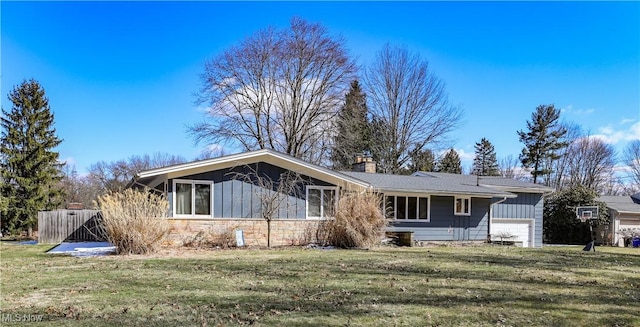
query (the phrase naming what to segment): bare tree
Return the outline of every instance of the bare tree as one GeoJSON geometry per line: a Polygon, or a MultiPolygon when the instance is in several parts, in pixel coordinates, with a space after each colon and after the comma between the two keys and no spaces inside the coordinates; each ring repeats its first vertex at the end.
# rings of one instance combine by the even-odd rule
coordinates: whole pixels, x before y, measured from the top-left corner
{"type": "Polygon", "coordinates": [[[509,156],[504,157],[500,160],[499,167],[500,174],[502,177],[515,179],[518,180],[527,180],[530,174],[521,168],[521,163],[518,157],[511,155],[507,155],[509,156]]]}
{"type": "Polygon", "coordinates": [[[565,182],[567,187],[572,187],[581,185],[600,193],[605,192],[609,187],[610,182],[614,179],[614,167],[616,163],[616,157],[614,147],[598,138],[590,137],[583,137],[570,144],[567,151],[568,163],[565,182]]]}
{"type": "MultiPolygon", "coordinates": [[[[548,162],[547,163],[551,169],[547,171],[547,175],[545,177],[549,182],[550,186],[558,190],[563,189],[563,186],[567,184],[564,180],[567,178],[567,171],[569,168],[571,160],[571,155],[569,155],[570,148],[567,146],[557,150],[557,158],[554,160],[547,158],[548,162]]],[[[570,145],[580,138],[584,136],[580,125],[572,122],[563,122],[559,124],[566,132],[560,141],[570,145]]]]}
{"type": "Polygon", "coordinates": [[[393,47],[387,44],[377,55],[372,65],[366,70],[365,81],[369,95],[371,111],[374,119],[382,126],[376,133],[381,133],[376,149],[379,167],[383,173],[399,173],[411,159],[410,151],[423,151],[428,144],[440,141],[460,123],[462,111],[449,103],[444,83],[429,68],[428,62],[420,58],[419,54],[410,52],[404,47],[393,47]]]}
{"type": "Polygon", "coordinates": [[[136,174],[140,171],[182,163],[186,161],[184,157],[161,153],[156,153],[152,155],[132,156],[125,160],[119,160],[111,162],[101,161],[91,165],[89,168],[89,173],[87,177],[90,183],[97,185],[101,192],[118,191],[123,190],[136,174]]]}
{"type": "Polygon", "coordinates": [[[99,185],[91,182],[90,177],[79,175],[76,170],[75,166],[65,164],[62,168],[62,174],[63,178],[60,182],[60,187],[65,191],[65,199],[64,197],[65,206],[71,203],[82,203],[85,208],[92,208],[94,201],[101,192],[102,191],[99,185]]]}
{"type": "Polygon", "coordinates": [[[204,141],[217,144],[232,144],[246,150],[269,148],[316,163],[326,160],[330,148],[330,124],[340,107],[346,90],[353,79],[356,68],[354,61],[348,56],[343,39],[330,36],[325,27],[295,17],[287,30],[268,28],[260,31],[207,62],[202,75],[203,86],[199,94],[199,101],[210,106],[205,121],[188,128],[197,142],[204,141]]]}
{"type": "Polygon", "coordinates": [[[631,185],[632,191],[640,191],[640,140],[632,140],[625,149],[623,156],[623,162],[629,167],[630,171],[629,177],[631,185]]]}
{"type": "Polygon", "coordinates": [[[255,185],[254,194],[258,200],[260,206],[258,214],[267,222],[267,247],[271,247],[271,223],[273,219],[277,218],[281,208],[289,204],[288,196],[298,196],[301,191],[301,178],[299,174],[291,171],[286,171],[280,174],[277,178],[273,178],[269,175],[260,173],[257,168],[247,165],[245,171],[247,172],[230,172],[231,178],[255,185]]]}

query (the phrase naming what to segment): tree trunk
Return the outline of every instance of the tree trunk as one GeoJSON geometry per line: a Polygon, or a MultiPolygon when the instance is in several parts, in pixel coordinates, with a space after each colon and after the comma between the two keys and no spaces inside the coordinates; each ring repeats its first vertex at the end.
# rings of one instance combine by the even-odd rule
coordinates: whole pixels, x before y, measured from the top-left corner
{"type": "Polygon", "coordinates": [[[270,248],[270,244],[271,228],[271,219],[267,220],[267,247],[270,248]]]}

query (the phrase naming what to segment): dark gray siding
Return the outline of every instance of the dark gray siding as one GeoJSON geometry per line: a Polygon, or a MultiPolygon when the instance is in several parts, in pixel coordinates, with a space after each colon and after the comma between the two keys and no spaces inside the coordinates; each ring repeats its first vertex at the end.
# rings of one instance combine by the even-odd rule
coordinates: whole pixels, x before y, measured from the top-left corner
{"type": "Polygon", "coordinates": [[[517,198],[508,199],[503,202],[493,205],[492,218],[513,219],[534,219],[535,228],[534,229],[534,247],[542,247],[543,219],[543,209],[544,203],[542,194],[538,193],[514,193],[517,194],[517,198]]]}
{"type": "Polygon", "coordinates": [[[522,219],[527,218],[532,219],[536,218],[536,208],[542,198],[542,194],[530,193],[516,193],[518,198],[513,198],[507,199],[503,202],[493,205],[493,218],[517,218],[522,219]]]}
{"type": "MultiPolygon", "coordinates": [[[[237,167],[181,177],[175,179],[213,181],[213,218],[261,218],[260,209],[261,205],[259,197],[260,192],[266,192],[271,190],[262,189],[253,183],[244,180],[239,174],[248,174],[252,169],[273,180],[278,180],[280,175],[287,170],[262,162],[258,164],[251,165],[251,169],[247,167],[237,167]]],[[[334,186],[323,181],[301,175],[302,182],[297,191],[288,195],[286,200],[282,202],[279,212],[279,219],[306,219],[306,185],[327,186],[334,186]]],[[[173,189],[173,180],[168,181],[170,206],[172,206],[171,200],[173,189]]]]}
{"type": "Polygon", "coordinates": [[[427,241],[483,241],[487,239],[488,231],[488,211],[491,200],[482,198],[472,198],[471,205],[471,216],[458,216],[454,215],[454,197],[450,196],[430,196],[430,222],[406,221],[393,221],[389,229],[395,231],[414,231],[414,240],[427,241]]]}
{"type": "Polygon", "coordinates": [[[543,217],[544,201],[544,197],[540,195],[540,199],[535,208],[535,226],[534,243],[534,247],[541,248],[543,244],[543,217]]]}

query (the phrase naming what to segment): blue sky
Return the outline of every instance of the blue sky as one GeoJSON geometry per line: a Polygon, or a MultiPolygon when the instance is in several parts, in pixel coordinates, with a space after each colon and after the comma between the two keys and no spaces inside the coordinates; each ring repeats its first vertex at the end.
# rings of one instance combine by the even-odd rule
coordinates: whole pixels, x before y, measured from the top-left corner
{"type": "Polygon", "coordinates": [[[64,140],[58,149],[62,159],[72,162],[81,174],[94,162],[123,159],[136,154],[169,153],[193,159],[205,145],[196,145],[186,132],[187,126],[202,121],[203,115],[194,102],[204,61],[266,26],[286,27],[294,16],[321,23],[334,35],[341,35],[360,65],[366,65],[386,42],[405,46],[429,61],[431,69],[446,83],[450,101],[464,108],[464,123],[451,134],[466,166],[470,166],[474,143],[486,136],[494,145],[499,158],[509,155],[517,156],[522,149],[515,131],[526,128],[526,121],[538,105],[552,103],[562,109],[562,119],[579,123],[589,134],[601,136],[621,151],[631,139],[640,139],[640,2],[254,2],[1,2],[1,83],[2,105],[7,111],[11,106],[5,95],[24,79],[35,78],[45,87],[54,114],[58,135],[64,140]]]}

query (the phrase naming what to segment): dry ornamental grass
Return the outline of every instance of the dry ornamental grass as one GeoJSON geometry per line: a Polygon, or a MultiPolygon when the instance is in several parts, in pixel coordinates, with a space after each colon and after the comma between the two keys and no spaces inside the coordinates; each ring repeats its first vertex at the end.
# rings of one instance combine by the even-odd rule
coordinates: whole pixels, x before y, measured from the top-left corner
{"type": "Polygon", "coordinates": [[[161,196],[145,191],[137,191],[129,189],[122,192],[107,194],[98,198],[97,202],[102,214],[102,222],[103,234],[107,236],[107,240],[115,246],[117,254],[143,254],[155,252],[168,234],[170,227],[168,222],[165,218],[168,206],[168,201],[161,196]]]}
{"type": "Polygon", "coordinates": [[[328,243],[337,247],[350,248],[354,247],[363,248],[378,244],[384,236],[387,223],[381,211],[381,201],[378,195],[371,192],[365,192],[361,193],[347,193],[341,196],[335,216],[335,219],[328,222],[326,226],[328,229],[328,243]]]}

